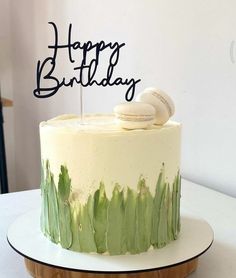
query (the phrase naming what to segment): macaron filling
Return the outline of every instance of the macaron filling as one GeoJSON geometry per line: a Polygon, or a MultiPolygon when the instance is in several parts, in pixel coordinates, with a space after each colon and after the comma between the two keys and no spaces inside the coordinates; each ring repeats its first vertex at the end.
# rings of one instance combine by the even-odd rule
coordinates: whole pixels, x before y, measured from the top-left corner
{"type": "Polygon", "coordinates": [[[116,113],[115,115],[118,120],[127,121],[137,122],[142,121],[149,121],[154,120],[154,115],[134,115],[122,114],[118,114],[116,113]]]}

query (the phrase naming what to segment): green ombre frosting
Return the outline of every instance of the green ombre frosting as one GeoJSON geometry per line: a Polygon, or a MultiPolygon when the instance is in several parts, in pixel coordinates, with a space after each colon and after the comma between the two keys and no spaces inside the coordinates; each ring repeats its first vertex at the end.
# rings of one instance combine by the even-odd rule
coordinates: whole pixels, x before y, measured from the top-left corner
{"type": "Polygon", "coordinates": [[[42,199],[41,222],[41,228],[44,234],[52,241],[56,243],[60,243],[63,248],[69,249],[80,252],[92,252],[103,253],[107,252],[111,255],[116,255],[128,253],[135,254],[147,251],[151,246],[154,248],[161,248],[171,241],[177,238],[180,228],[180,193],[181,179],[178,172],[172,185],[165,182],[164,164],[157,179],[155,194],[156,195],[152,196],[146,183],[144,178],[140,178],[136,191],[128,187],[124,188],[117,184],[114,187],[111,199],[107,198],[104,184],[101,182],[99,187],[94,194],[89,196],[87,203],[82,204],[75,200],[71,196],[71,180],[67,168],[62,165],[57,188],[55,185],[53,175],[50,170],[50,168],[48,160],[42,168],[41,177],[41,191],[42,199]]]}

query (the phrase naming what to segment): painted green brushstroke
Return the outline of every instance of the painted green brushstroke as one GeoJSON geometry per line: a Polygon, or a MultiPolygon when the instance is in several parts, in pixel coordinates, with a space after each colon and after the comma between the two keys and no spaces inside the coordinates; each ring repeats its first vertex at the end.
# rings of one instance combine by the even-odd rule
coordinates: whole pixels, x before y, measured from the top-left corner
{"type": "Polygon", "coordinates": [[[53,242],[58,243],[59,241],[59,225],[58,212],[58,208],[57,193],[53,177],[53,175],[50,171],[49,164],[47,163],[46,181],[46,185],[48,189],[47,191],[47,195],[48,209],[48,214],[49,232],[48,234],[50,238],[53,242]]]}
{"type": "Polygon", "coordinates": [[[41,191],[41,210],[40,223],[41,229],[45,236],[49,234],[49,226],[48,209],[48,193],[47,195],[48,188],[46,184],[45,176],[45,172],[44,167],[45,166],[41,165],[41,181],[40,185],[41,191]]]}
{"type": "Polygon", "coordinates": [[[132,254],[136,254],[137,252],[136,240],[135,236],[136,230],[136,209],[137,197],[137,193],[129,188],[127,190],[127,196],[125,204],[125,214],[124,225],[126,228],[126,245],[127,251],[131,253],[132,254]]]}
{"type": "Polygon", "coordinates": [[[75,206],[73,207],[71,207],[71,224],[72,240],[73,238],[72,243],[70,247],[71,250],[79,252],[81,249],[79,238],[79,207],[78,203],[73,205],[75,206]]]}
{"type": "Polygon", "coordinates": [[[137,197],[136,214],[136,248],[137,246],[136,253],[138,253],[143,252],[148,250],[150,246],[151,239],[152,219],[153,203],[153,199],[149,190],[145,183],[145,179],[141,179],[138,184],[138,188],[139,192],[137,197]]]}
{"type": "Polygon", "coordinates": [[[176,239],[180,230],[180,196],[181,184],[181,180],[179,175],[177,175],[174,181],[172,195],[172,216],[173,214],[172,221],[172,228],[173,238],[176,239]]]}
{"type": "Polygon", "coordinates": [[[168,216],[167,197],[168,187],[166,183],[165,183],[163,191],[161,195],[161,200],[160,204],[159,217],[158,229],[157,236],[157,248],[161,248],[165,246],[169,241],[168,236],[168,216]]]}
{"type": "Polygon", "coordinates": [[[108,206],[108,200],[106,196],[104,184],[100,182],[100,188],[95,192],[94,197],[94,203],[93,214],[94,212],[93,222],[95,233],[94,235],[98,253],[102,253],[106,252],[107,248],[106,238],[107,236],[107,222],[108,214],[107,210],[108,206]]]}
{"type": "Polygon", "coordinates": [[[87,203],[85,205],[81,205],[80,207],[78,219],[79,225],[79,239],[80,247],[82,252],[97,252],[97,248],[95,243],[94,234],[93,224],[92,220],[92,216],[91,214],[93,210],[93,198],[90,196],[87,203]]]}
{"type": "Polygon", "coordinates": [[[61,244],[63,248],[69,249],[72,244],[72,228],[71,230],[72,222],[71,217],[70,206],[68,202],[63,202],[60,198],[58,203],[59,205],[59,219],[60,237],[60,244],[61,244]]]}
{"type": "Polygon", "coordinates": [[[108,210],[108,216],[107,237],[107,248],[110,254],[112,255],[125,254],[126,252],[124,226],[124,215],[125,211],[124,198],[124,193],[122,189],[120,192],[120,188],[119,185],[116,185],[113,191],[112,197],[109,203],[108,210]]]}
{"type": "Polygon", "coordinates": [[[64,166],[61,166],[61,171],[59,175],[58,190],[58,195],[61,201],[66,202],[64,201],[68,201],[70,195],[71,189],[71,180],[68,173],[68,169],[64,166]]]}
{"type": "Polygon", "coordinates": [[[87,203],[82,205],[71,196],[71,180],[67,168],[61,165],[57,190],[54,183],[53,174],[51,173],[48,160],[42,165],[41,182],[42,207],[41,214],[41,228],[44,234],[57,244],[59,241],[62,247],[76,251],[85,252],[95,252],[102,253],[107,252],[111,255],[125,254],[127,252],[134,254],[146,251],[152,246],[155,248],[161,248],[174,239],[176,239],[180,230],[180,200],[181,178],[178,172],[172,186],[165,182],[164,163],[158,178],[154,198],[145,183],[145,179],[141,178],[137,186],[137,190],[131,190],[128,186],[126,194],[124,194],[124,189],[117,184],[113,190],[111,199],[106,198],[105,185],[101,182],[99,188],[94,194],[89,196],[87,203]]]}
{"type": "Polygon", "coordinates": [[[58,189],[58,193],[59,215],[59,220],[60,240],[60,244],[61,244],[63,248],[69,249],[72,244],[72,240],[71,221],[71,214],[69,201],[69,197],[71,189],[71,180],[70,180],[67,168],[63,166],[61,166],[61,171],[59,175],[58,189]]]}
{"type": "Polygon", "coordinates": [[[167,228],[169,242],[170,241],[174,240],[174,237],[172,231],[172,200],[170,188],[169,183],[167,186],[167,195],[166,199],[167,203],[167,211],[168,209],[167,216],[167,228]]]}
{"type": "Polygon", "coordinates": [[[155,194],[153,202],[153,212],[152,225],[151,240],[151,244],[152,244],[154,248],[158,248],[158,237],[160,217],[161,203],[163,193],[164,195],[165,187],[165,180],[164,165],[163,165],[157,181],[155,194]]]}
{"type": "Polygon", "coordinates": [[[177,179],[177,205],[176,209],[177,219],[177,233],[179,233],[181,228],[180,215],[180,206],[181,190],[181,178],[179,173],[178,172],[177,179]]]}

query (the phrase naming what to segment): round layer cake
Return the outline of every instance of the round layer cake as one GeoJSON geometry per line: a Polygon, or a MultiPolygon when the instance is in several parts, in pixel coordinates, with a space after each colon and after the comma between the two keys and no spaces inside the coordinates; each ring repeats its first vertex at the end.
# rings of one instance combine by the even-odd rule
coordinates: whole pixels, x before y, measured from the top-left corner
{"type": "Polygon", "coordinates": [[[125,130],[118,126],[113,115],[89,115],[84,117],[83,124],[77,115],[64,115],[40,124],[41,157],[42,161],[41,190],[42,199],[41,228],[44,234],[54,242],[65,248],[80,252],[93,252],[114,255],[130,253],[135,254],[146,251],[152,248],[161,248],[171,241],[176,239],[180,230],[180,176],[179,172],[180,160],[180,137],[181,127],[178,123],[169,121],[163,126],[153,125],[146,129],[125,130]]]}

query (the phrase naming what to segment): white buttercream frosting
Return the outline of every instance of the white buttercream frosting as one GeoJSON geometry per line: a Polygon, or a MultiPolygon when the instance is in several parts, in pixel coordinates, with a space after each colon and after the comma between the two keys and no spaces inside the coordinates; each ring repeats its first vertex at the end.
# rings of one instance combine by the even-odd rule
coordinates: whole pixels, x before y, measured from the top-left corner
{"type": "Polygon", "coordinates": [[[154,125],[146,129],[125,130],[116,125],[115,118],[113,115],[93,115],[85,115],[83,123],[77,115],[63,115],[40,124],[41,155],[42,161],[49,160],[51,170],[54,175],[55,182],[57,185],[61,165],[66,165],[72,182],[72,192],[77,195],[78,199],[84,203],[90,194],[97,190],[101,181],[105,184],[106,194],[110,197],[115,184],[117,183],[122,187],[129,187],[135,189],[141,176],[145,178],[147,184],[153,196],[158,176],[163,162],[165,165],[166,181],[172,183],[180,167],[180,131],[181,127],[179,123],[168,121],[165,125],[161,126],[154,125]]]}

